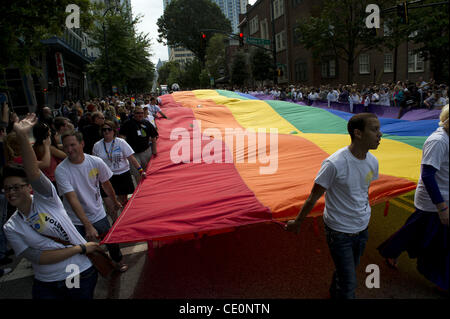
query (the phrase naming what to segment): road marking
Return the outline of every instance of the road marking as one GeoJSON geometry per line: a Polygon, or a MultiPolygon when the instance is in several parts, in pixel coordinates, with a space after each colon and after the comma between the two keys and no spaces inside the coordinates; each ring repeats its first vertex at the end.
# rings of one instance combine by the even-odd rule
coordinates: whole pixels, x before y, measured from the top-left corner
{"type": "MultiPolygon", "coordinates": [[[[33,270],[32,265],[26,258],[22,258],[18,264],[13,270],[13,271],[5,275],[0,278],[0,283],[28,277],[35,275],[33,270]]],[[[127,247],[121,249],[123,255],[129,255],[145,251],[148,249],[147,243],[142,243],[127,247]]]]}

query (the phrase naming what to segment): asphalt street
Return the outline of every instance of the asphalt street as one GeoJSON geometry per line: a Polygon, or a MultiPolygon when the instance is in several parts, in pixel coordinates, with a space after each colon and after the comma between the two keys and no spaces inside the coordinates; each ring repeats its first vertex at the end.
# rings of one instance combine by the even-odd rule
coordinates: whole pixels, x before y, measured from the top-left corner
{"type": "MultiPolygon", "coordinates": [[[[241,227],[235,231],[188,241],[181,241],[164,244],[140,243],[122,245],[124,257],[130,268],[126,273],[113,275],[110,279],[99,277],[95,293],[95,299],[254,299],[327,299],[329,286],[333,271],[333,265],[324,236],[322,219],[318,218],[315,223],[312,218],[307,218],[302,226],[300,234],[296,235],[285,231],[278,225],[272,223],[241,227]]],[[[391,201],[389,214],[384,216],[384,204],[374,205],[369,230],[369,240],[358,270],[358,279],[357,298],[364,299],[441,299],[449,297],[440,292],[416,270],[416,261],[410,259],[405,252],[400,258],[398,270],[388,268],[375,248],[401,226],[412,211],[411,195],[391,201]],[[366,279],[374,284],[374,269],[379,269],[379,288],[366,286],[366,279]]],[[[15,269],[0,279],[0,299],[30,299],[33,276],[31,265],[22,258],[7,266],[15,269]]]]}

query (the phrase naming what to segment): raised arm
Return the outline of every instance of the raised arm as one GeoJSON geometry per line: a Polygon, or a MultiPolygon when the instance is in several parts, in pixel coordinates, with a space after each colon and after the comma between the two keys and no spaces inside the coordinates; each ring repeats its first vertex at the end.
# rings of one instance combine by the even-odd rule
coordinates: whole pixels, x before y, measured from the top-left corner
{"type": "Polygon", "coordinates": [[[39,179],[41,173],[38,166],[38,162],[34,151],[30,143],[29,139],[29,135],[33,127],[37,122],[36,114],[32,113],[27,115],[24,119],[19,122],[15,122],[12,129],[16,132],[22,154],[24,169],[27,175],[28,180],[31,182],[39,179]]]}

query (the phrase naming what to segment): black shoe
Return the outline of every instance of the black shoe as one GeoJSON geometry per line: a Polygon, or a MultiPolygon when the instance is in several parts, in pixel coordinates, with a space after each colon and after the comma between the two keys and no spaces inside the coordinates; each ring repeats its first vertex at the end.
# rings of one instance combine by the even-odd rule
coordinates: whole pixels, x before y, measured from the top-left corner
{"type": "Polygon", "coordinates": [[[14,250],[12,249],[10,249],[6,251],[5,256],[7,257],[13,255],[14,255],[14,250]]]}
{"type": "Polygon", "coordinates": [[[4,257],[4,258],[0,260],[0,265],[5,265],[13,262],[13,260],[7,257],[4,257]]]}

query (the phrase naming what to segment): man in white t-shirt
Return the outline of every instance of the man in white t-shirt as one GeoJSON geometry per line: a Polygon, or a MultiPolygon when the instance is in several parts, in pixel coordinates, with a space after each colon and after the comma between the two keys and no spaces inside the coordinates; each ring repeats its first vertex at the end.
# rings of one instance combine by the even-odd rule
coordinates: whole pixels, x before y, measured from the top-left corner
{"type": "MultiPolygon", "coordinates": [[[[73,223],[79,232],[89,240],[93,241],[98,239],[107,234],[111,226],[103,206],[100,190],[100,184],[107,195],[114,203],[114,208],[117,210],[122,207],[109,180],[112,177],[113,173],[101,158],[83,153],[84,144],[82,134],[76,131],[69,131],[64,133],[62,137],[63,147],[68,157],[57,166],[55,173],[55,177],[60,195],[64,196],[64,205],[73,223]]],[[[117,269],[121,272],[127,271],[128,267],[122,260],[123,258],[118,244],[108,244],[107,247],[112,259],[116,263],[117,269]]]]}
{"type": "Polygon", "coordinates": [[[34,272],[34,280],[32,292],[33,299],[92,299],[97,280],[97,272],[85,254],[98,249],[98,244],[94,242],[87,242],[75,228],[67,214],[54,186],[46,176],[39,170],[35,154],[29,142],[28,136],[37,120],[34,114],[13,125],[21,148],[24,166],[12,166],[4,168],[4,178],[3,185],[8,202],[18,208],[4,226],[5,234],[16,255],[28,259],[32,264],[34,272]],[[80,288],[71,288],[66,284],[76,276],[80,279],[80,288]],[[75,270],[67,270],[70,265],[75,270]],[[29,193],[33,190],[33,196],[29,193]]]}
{"type": "Polygon", "coordinates": [[[369,113],[360,113],[352,117],[348,123],[348,131],[351,137],[351,144],[347,147],[340,149],[325,160],[315,180],[314,186],[309,196],[295,220],[287,221],[286,230],[298,233],[303,220],[313,208],[318,199],[325,193],[325,208],[323,217],[328,245],[336,268],[330,289],[331,298],[346,299],[355,298],[355,290],[357,286],[356,275],[356,268],[363,253],[368,236],[368,228],[371,212],[368,195],[369,184],[378,177],[378,160],[368,151],[377,148],[381,140],[380,123],[375,114],[369,113]]]}

